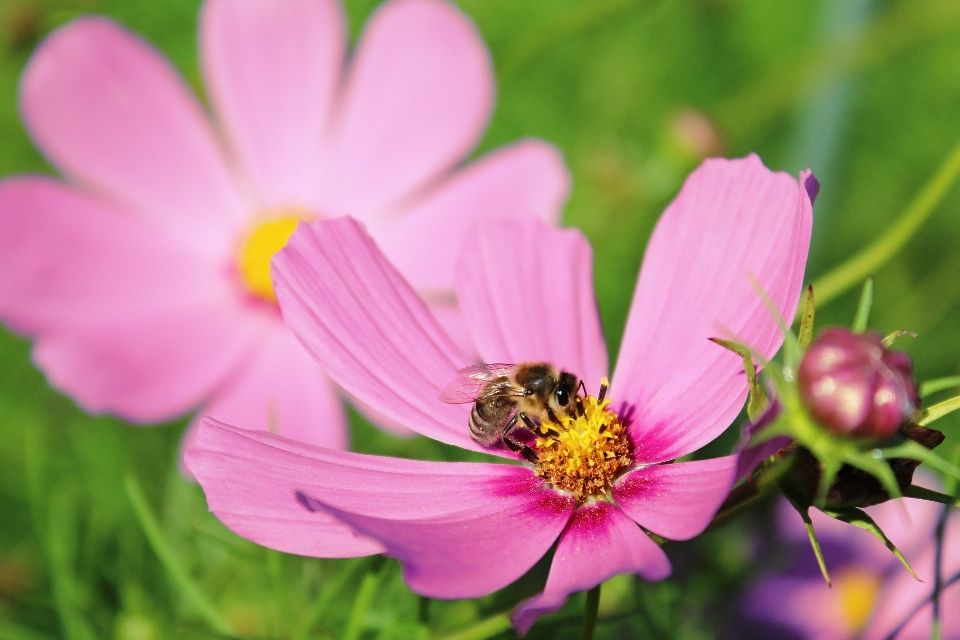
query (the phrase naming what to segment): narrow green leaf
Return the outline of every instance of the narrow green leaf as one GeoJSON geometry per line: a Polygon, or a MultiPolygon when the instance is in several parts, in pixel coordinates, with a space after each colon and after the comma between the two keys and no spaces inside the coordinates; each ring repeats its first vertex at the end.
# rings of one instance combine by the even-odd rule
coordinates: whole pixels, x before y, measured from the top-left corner
{"type": "Polygon", "coordinates": [[[151,548],[158,557],[173,582],[187,601],[191,603],[197,613],[219,634],[230,637],[235,637],[231,627],[221,616],[189,576],[165,540],[160,527],[150,508],[138,482],[132,475],[127,475],[124,482],[125,489],[135,514],[151,548]]]}
{"type": "Polygon", "coordinates": [[[928,396],[950,388],[960,387],[960,376],[948,376],[950,377],[939,378],[926,381],[920,384],[919,389],[919,394],[922,399],[928,396]]]}
{"type": "Polygon", "coordinates": [[[887,335],[882,341],[884,346],[888,348],[892,346],[895,341],[901,337],[908,335],[912,337],[917,337],[917,334],[906,330],[901,329],[893,332],[887,335]]]}
{"type": "Polygon", "coordinates": [[[772,318],[776,321],[781,332],[784,336],[783,354],[784,368],[795,372],[798,361],[802,352],[796,337],[790,329],[774,303],[760,283],[754,276],[750,275],[750,280],[753,287],[767,308],[772,318]]]}
{"type": "Polygon", "coordinates": [[[865,280],[854,321],[852,327],[853,332],[858,333],[864,332],[868,324],[873,301],[873,277],[871,276],[865,280]]]}
{"type": "Polygon", "coordinates": [[[749,393],[747,407],[748,417],[753,423],[757,420],[767,405],[767,395],[757,379],[756,370],[750,349],[736,342],[715,338],[709,338],[715,343],[741,356],[748,383],[749,393]]]}
{"type": "Polygon", "coordinates": [[[956,507],[960,507],[960,499],[953,496],[938,492],[911,484],[904,492],[904,496],[938,503],[956,507]]]}
{"type": "Polygon", "coordinates": [[[384,575],[389,569],[390,565],[384,561],[380,567],[373,566],[364,576],[353,602],[345,630],[342,636],[343,640],[357,640],[364,629],[366,624],[366,617],[373,602],[384,575]]]}
{"type": "Polygon", "coordinates": [[[798,342],[801,349],[806,350],[811,342],[814,328],[815,311],[814,292],[812,285],[808,285],[805,296],[802,312],[798,337],[798,342]]]}
{"type": "Polygon", "coordinates": [[[830,489],[843,464],[843,460],[833,458],[827,459],[820,458],[822,472],[814,504],[820,508],[825,504],[830,489]]]}
{"type": "Polygon", "coordinates": [[[925,426],[960,408],[960,394],[920,411],[920,418],[916,422],[922,426],[925,426]]]}
{"type": "Polygon", "coordinates": [[[805,525],[812,548],[823,576],[827,584],[832,587],[832,582],[829,576],[827,566],[809,514],[809,508],[800,506],[792,499],[788,497],[789,502],[791,503],[800,515],[805,525]]]}
{"type": "Polygon", "coordinates": [[[824,513],[836,519],[853,525],[864,530],[868,531],[882,542],[900,561],[916,581],[920,581],[920,579],[914,571],[907,560],[900,551],[870,516],[860,509],[856,508],[848,508],[850,509],[832,510],[824,510],[824,513]]]}
{"type": "Polygon", "coordinates": [[[442,636],[440,640],[485,640],[499,635],[511,628],[511,621],[509,615],[505,613],[501,613],[486,619],[468,628],[446,636],[442,636]]]}
{"type": "Polygon", "coordinates": [[[932,451],[913,441],[908,440],[899,445],[881,450],[883,454],[887,459],[896,458],[906,458],[919,461],[927,465],[936,470],[949,475],[955,478],[960,478],[960,468],[947,461],[932,451]]]}

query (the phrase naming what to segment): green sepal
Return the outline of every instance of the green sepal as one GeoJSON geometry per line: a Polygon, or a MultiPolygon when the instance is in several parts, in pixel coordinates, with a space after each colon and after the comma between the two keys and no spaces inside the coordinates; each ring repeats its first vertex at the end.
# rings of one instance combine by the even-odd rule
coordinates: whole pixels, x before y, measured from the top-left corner
{"type": "Polygon", "coordinates": [[[903,329],[899,329],[887,335],[882,341],[885,348],[890,348],[896,340],[903,336],[908,335],[912,337],[917,337],[917,334],[903,329]]]}
{"type": "Polygon", "coordinates": [[[873,300],[873,276],[867,278],[864,283],[856,314],[852,326],[852,331],[859,334],[864,332],[868,323],[873,300]]]}
{"type": "Polygon", "coordinates": [[[907,497],[929,501],[956,507],[960,507],[960,499],[953,496],[914,485],[910,485],[904,492],[904,496],[907,497]]]}
{"type": "Polygon", "coordinates": [[[829,510],[822,510],[825,514],[836,519],[865,530],[869,532],[877,538],[898,558],[914,579],[921,581],[908,562],[902,553],[886,535],[870,516],[858,508],[845,508],[847,509],[829,510]]]}
{"type": "Polygon", "coordinates": [[[708,338],[713,342],[741,356],[747,378],[749,391],[747,406],[748,416],[751,422],[756,422],[769,402],[765,392],[758,380],[751,350],[745,346],[735,342],[716,338],[708,338]]]}
{"type": "Polygon", "coordinates": [[[960,394],[920,411],[917,421],[920,426],[925,426],[960,408],[960,394]]]}
{"type": "Polygon", "coordinates": [[[915,460],[925,464],[936,470],[960,480],[960,468],[941,457],[931,450],[912,440],[908,440],[896,446],[875,450],[881,452],[883,458],[891,459],[896,458],[905,458],[915,460]]]}
{"type": "Polygon", "coordinates": [[[772,318],[776,321],[781,332],[784,336],[783,352],[784,368],[795,372],[797,365],[802,354],[802,350],[795,335],[790,330],[776,306],[756,278],[751,275],[750,279],[753,287],[767,308],[772,318]]]}
{"type": "Polygon", "coordinates": [[[809,346],[812,340],[814,325],[815,314],[814,293],[812,285],[808,285],[805,296],[803,308],[797,340],[801,349],[805,351],[809,346]]]}
{"type": "Polygon", "coordinates": [[[788,496],[787,498],[800,515],[805,525],[812,548],[823,576],[828,586],[832,586],[824,556],[814,528],[812,520],[809,514],[809,507],[804,507],[800,505],[788,496]]]}
{"type": "Polygon", "coordinates": [[[925,398],[930,395],[937,393],[941,391],[956,387],[960,387],[960,376],[949,376],[925,381],[919,385],[919,394],[921,398],[925,398]]]}

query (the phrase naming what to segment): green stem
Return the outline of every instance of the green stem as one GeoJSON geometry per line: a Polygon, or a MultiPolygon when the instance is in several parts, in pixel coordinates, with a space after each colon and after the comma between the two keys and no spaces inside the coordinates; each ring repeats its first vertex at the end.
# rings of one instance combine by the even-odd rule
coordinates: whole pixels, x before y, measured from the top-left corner
{"type": "Polygon", "coordinates": [[[585,608],[581,630],[580,640],[592,640],[598,612],[602,583],[587,591],[585,608]]]}
{"type": "Polygon", "coordinates": [[[440,638],[439,640],[486,640],[499,634],[507,630],[511,627],[511,621],[509,615],[505,613],[501,613],[493,616],[482,621],[471,627],[440,638]]]}
{"type": "Polygon", "coordinates": [[[870,245],[813,283],[818,303],[822,305],[835,298],[869,276],[896,254],[913,236],[947,194],[960,174],[960,141],[942,162],[934,175],[921,189],[900,216],[898,221],[870,245]]]}
{"type": "Polygon", "coordinates": [[[214,631],[224,636],[234,637],[234,632],[228,623],[216,610],[210,602],[189,576],[167,543],[138,483],[132,475],[127,475],[124,481],[124,485],[135,514],[151,548],[158,557],[173,582],[187,601],[191,603],[196,611],[214,631]]]}

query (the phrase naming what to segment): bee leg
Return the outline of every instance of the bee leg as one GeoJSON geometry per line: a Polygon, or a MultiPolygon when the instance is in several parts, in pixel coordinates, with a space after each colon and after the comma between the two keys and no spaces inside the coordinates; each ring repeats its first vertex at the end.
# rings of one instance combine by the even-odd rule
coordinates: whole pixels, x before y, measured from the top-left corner
{"type": "Polygon", "coordinates": [[[549,419],[552,422],[556,425],[561,425],[561,422],[551,408],[548,405],[546,408],[546,412],[549,419]]]}
{"type": "Polygon", "coordinates": [[[533,449],[524,443],[517,441],[510,437],[509,433],[517,424],[518,418],[524,422],[525,427],[533,431],[536,427],[530,418],[522,413],[518,413],[510,420],[503,430],[501,436],[504,443],[511,451],[521,454],[525,459],[534,464],[538,463],[538,455],[533,449]]]}

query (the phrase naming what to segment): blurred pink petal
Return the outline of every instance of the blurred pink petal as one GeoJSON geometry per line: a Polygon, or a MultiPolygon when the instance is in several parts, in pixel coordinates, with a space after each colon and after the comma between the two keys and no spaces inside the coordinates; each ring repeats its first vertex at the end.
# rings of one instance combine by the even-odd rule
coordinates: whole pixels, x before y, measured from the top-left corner
{"type": "MultiPolygon", "coordinates": [[[[532,215],[555,221],[567,189],[567,176],[556,150],[531,140],[491,155],[467,170],[455,168],[477,141],[493,105],[493,79],[489,56],[474,26],[454,5],[436,0],[393,0],[374,14],[350,63],[346,62],[347,32],[341,5],[335,0],[207,0],[201,11],[201,59],[216,127],[173,68],[149,45],[108,19],[83,17],[54,32],[41,44],[24,73],[20,103],[29,131],[45,155],[77,185],[75,191],[36,178],[0,185],[0,245],[11,265],[0,278],[0,316],[37,340],[36,360],[54,383],[91,411],[110,411],[134,420],[166,419],[198,405],[249,428],[267,428],[276,412],[282,434],[329,446],[344,446],[343,420],[328,382],[289,339],[263,285],[249,285],[244,243],[261,221],[282,215],[327,217],[348,214],[379,220],[378,239],[390,244],[391,226],[408,216],[411,224],[395,230],[406,270],[430,274],[432,304],[469,353],[474,354],[453,294],[453,254],[468,224],[488,207],[503,207],[503,215],[532,215]],[[426,235],[417,224],[436,228],[426,235]]],[[[465,414],[469,408],[444,406],[445,411],[465,414]]]]}
{"type": "Polygon", "coordinates": [[[327,474],[317,474],[313,456],[321,454],[323,450],[307,446],[260,431],[251,431],[230,427],[205,418],[196,430],[194,446],[186,452],[185,461],[190,472],[202,483],[210,510],[229,528],[238,534],[259,544],[290,553],[327,557],[352,557],[380,553],[385,549],[381,544],[357,533],[328,514],[308,511],[297,498],[297,492],[314,490],[327,474]]]}
{"type": "Polygon", "coordinates": [[[239,368],[234,380],[221,391],[214,394],[212,402],[201,412],[214,419],[244,429],[266,431],[308,444],[338,449],[347,449],[347,431],[346,418],[340,401],[332,384],[314,360],[306,352],[289,330],[282,328],[274,332],[247,365],[239,368]]]}
{"type": "Polygon", "coordinates": [[[493,217],[502,218],[536,218],[552,224],[557,222],[560,211],[569,191],[569,174],[558,151],[552,146],[537,140],[526,140],[494,151],[450,176],[401,213],[402,217],[385,227],[383,232],[374,234],[381,248],[390,260],[415,288],[421,291],[448,291],[454,288],[454,268],[464,242],[477,220],[493,217]]]}
{"type": "Polygon", "coordinates": [[[357,399],[405,427],[438,440],[473,450],[483,450],[470,436],[467,427],[471,405],[446,404],[438,399],[440,390],[457,376],[457,370],[468,364],[439,326],[427,308],[381,253],[359,223],[349,218],[300,225],[286,247],[273,260],[274,283],[285,321],[313,357],[334,381],[357,399]]]}
{"type": "Polygon", "coordinates": [[[321,170],[321,145],[345,53],[346,29],[340,5],[336,0],[210,0],[203,5],[201,20],[201,44],[205,75],[213,102],[234,148],[250,175],[261,206],[268,209],[295,204],[312,212],[318,212],[319,200],[318,180],[321,170]]]}
{"type": "Polygon", "coordinates": [[[709,523],[726,497],[732,484],[736,463],[736,455],[713,459],[642,467],[632,470],[617,480],[612,487],[612,495],[622,510],[635,521],[646,529],[671,540],[687,540],[701,533],[709,523]]]}
{"type": "Polygon", "coordinates": [[[768,359],[775,353],[784,339],[750,279],[754,277],[785,318],[792,318],[799,300],[812,223],[812,206],[804,184],[808,171],[798,181],[786,174],[769,172],[755,155],[739,160],[708,159],[687,180],[677,197],[661,216],[647,247],[611,388],[615,407],[620,400],[636,408],[631,431],[637,447],[635,454],[638,462],[660,462],[692,452],[715,438],[734,420],[747,395],[741,358],[708,341],[711,336],[734,339],[751,347],[768,359]]]}
{"type": "Polygon", "coordinates": [[[671,573],[670,564],[662,549],[616,507],[604,501],[594,501],[578,508],[560,538],[543,593],[520,604],[513,615],[514,626],[521,635],[525,634],[538,617],[559,610],[571,593],[588,590],[617,574],[634,573],[648,580],[662,580],[671,573]]]}
{"type": "Polygon", "coordinates": [[[137,218],[111,204],[46,177],[24,176],[0,181],[0,274],[0,315],[17,330],[33,336],[51,332],[68,332],[72,327],[134,315],[141,316],[199,304],[221,295],[225,278],[211,269],[210,261],[190,251],[143,218],[137,218]]]}
{"type": "Polygon", "coordinates": [[[607,353],[593,291],[592,256],[590,245],[577,229],[558,230],[534,220],[498,221],[492,220],[474,228],[467,240],[457,272],[458,298],[483,361],[515,363],[543,361],[580,376],[591,392],[597,392],[601,378],[607,375],[607,353]]]}
{"type": "Polygon", "coordinates": [[[216,140],[199,104],[170,65],[149,45],[112,22],[99,18],[84,18],[72,22],[47,38],[33,55],[21,82],[21,109],[29,131],[46,156],[65,173],[92,188],[114,196],[139,214],[176,233],[179,241],[207,255],[223,259],[232,249],[233,234],[245,217],[244,205],[230,176],[216,140]]]}
{"type": "Polygon", "coordinates": [[[196,406],[236,369],[239,363],[250,354],[269,328],[255,315],[250,314],[233,300],[221,297],[192,307],[120,316],[45,334],[39,338],[34,347],[34,360],[47,375],[52,386],[68,392],[89,413],[109,411],[134,422],[152,422],[170,419],[196,406]]]}
{"type": "Polygon", "coordinates": [[[366,25],[351,63],[330,143],[331,147],[322,178],[325,210],[331,216],[348,214],[373,222],[372,215],[429,184],[467,154],[479,138],[493,105],[493,75],[488,53],[474,25],[451,4],[434,0],[393,0],[379,7],[366,25]]]}

